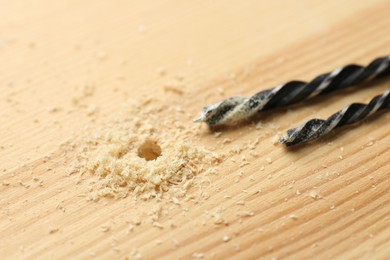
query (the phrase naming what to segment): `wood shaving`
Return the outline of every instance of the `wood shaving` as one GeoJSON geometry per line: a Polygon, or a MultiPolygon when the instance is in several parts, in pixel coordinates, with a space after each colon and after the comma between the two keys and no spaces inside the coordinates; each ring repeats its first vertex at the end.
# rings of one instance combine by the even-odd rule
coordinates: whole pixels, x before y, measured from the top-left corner
{"type": "Polygon", "coordinates": [[[196,252],[192,254],[192,258],[197,259],[203,259],[204,257],[204,253],[198,252],[196,252]]]}
{"type": "Polygon", "coordinates": [[[59,228],[50,228],[49,230],[49,234],[53,234],[58,232],[59,230],[59,228]]]}
{"type": "Polygon", "coordinates": [[[249,217],[254,216],[254,212],[252,211],[246,210],[248,211],[242,211],[238,212],[238,216],[243,217],[249,217]]]}
{"type": "Polygon", "coordinates": [[[221,239],[225,242],[226,242],[230,241],[230,237],[229,236],[225,236],[221,239]]]}
{"type": "Polygon", "coordinates": [[[109,226],[102,226],[100,227],[102,232],[106,232],[110,231],[111,227],[109,226]]]}
{"type": "Polygon", "coordinates": [[[141,225],[141,220],[139,218],[135,218],[134,220],[133,218],[133,223],[136,225],[141,225]]]}
{"type": "Polygon", "coordinates": [[[181,95],[185,94],[184,93],[184,91],[178,87],[176,86],[169,85],[165,85],[164,88],[165,91],[167,92],[171,92],[181,95]]]}
{"type": "Polygon", "coordinates": [[[322,197],[315,191],[311,191],[309,195],[310,195],[310,197],[316,200],[320,199],[322,197]]]}
{"type": "Polygon", "coordinates": [[[139,260],[143,259],[142,254],[137,250],[139,249],[133,249],[131,252],[132,259],[139,260]]]}
{"type": "Polygon", "coordinates": [[[164,227],[162,224],[156,221],[154,223],[153,221],[153,226],[160,229],[163,229],[164,227]]]}
{"type": "Polygon", "coordinates": [[[213,213],[212,216],[214,220],[214,224],[217,225],[219,225],[225,223],[225,221],[221,215],[219,214],[221,213],[215,212],[217,213],[213,213]]]}

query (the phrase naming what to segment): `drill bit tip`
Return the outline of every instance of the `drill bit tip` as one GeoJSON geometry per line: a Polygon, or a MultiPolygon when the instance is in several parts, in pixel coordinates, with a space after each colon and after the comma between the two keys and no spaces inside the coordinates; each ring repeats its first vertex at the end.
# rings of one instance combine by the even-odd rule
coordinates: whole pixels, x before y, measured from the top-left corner
{"type": "MultiPolygon", "coordinates": [[[[237,106],[247,99],[243,97],[230,97],[220,102],[204,107],[202,113],[192,121],[195,122],[205,122],[211,127],[224,124],[224,120],[228,114],[235,113],[233,112],[237,111],[237,106]]],[[[225,123],[232,123],[232,122],[233,121],[229,120],[225,123]]]]}
{"type": "Polygon", "coordinates": [[[193,119],[193,122],[207,122],[208,120],[216,109],[218,109],[219,106],[221,102],[208,106],[204,107],[202,113],[200,115],[193,119]]]}
{"type": "Polygon", "coordinates": [[[193,119],[193,122],[197,123],[198,122],[205,122],[205,114],[202,112],[200,115],[193,119]]]}

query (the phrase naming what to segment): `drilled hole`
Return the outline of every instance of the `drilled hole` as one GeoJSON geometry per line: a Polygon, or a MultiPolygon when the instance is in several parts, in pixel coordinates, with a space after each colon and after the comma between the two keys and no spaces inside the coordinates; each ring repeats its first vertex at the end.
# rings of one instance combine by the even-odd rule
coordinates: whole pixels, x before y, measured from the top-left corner
{"type": "Polygon", "coordinates": [[[138,156],[148,161],[153,160],[154,160],[160,156],[161,154],[161,148],[155,141],[151,140],[146,140],[138,149],[138,156]]]}

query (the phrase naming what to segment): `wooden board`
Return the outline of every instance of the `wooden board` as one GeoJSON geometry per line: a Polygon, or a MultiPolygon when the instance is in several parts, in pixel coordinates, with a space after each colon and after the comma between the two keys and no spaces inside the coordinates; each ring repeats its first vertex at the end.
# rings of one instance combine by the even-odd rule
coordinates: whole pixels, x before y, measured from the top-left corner
{"type": "MultiPolygon", "coordinates": [[[[284,110],[270,113],[263,121],[268,127],[262,132],[249,125],[223,132],[221,136],[232,138],[236,146],[260,136],[257,148],[260,156],[242,168],[230,160],[224,161],[209,190],[209,198],[197,204],[187,202],[179,209],[160,219],[163,230],[144,222],[130,233],[127,226],[135,216],[142,217],[144,212],[129,202],[130,198],[120,200],[104,199],[97,202],[87,201],[82,195],[88,193],[88,183],[94,176],[76,185],[79,176],[67,176],[66,171],[74,153],[63,154],[59,145],[65,140],[77,141],[86,127],[99,127],[100,122],[112,120],[128,99],[141,100],[144,95],[155,95],[168,105],[181,99],[185,111],[196,117],[203,106],[233,95],[248,95],[292,79],[308,80],[318,74],[349,63],[366,64],[375,57],[389,54],[390,36],[390,2],[385,0],[345,1],[171,1],[122,1],[70,0],[66,1],[30,0],[24,1],[2,1],[0,31],[0,123],[0,253],[3,258],[15,259],[80,258],[189,258],[193,257],[216,258],[330,258],[349,259],[363,258],[390,259],[390,157],[389,114],[384,113],[361,125],[339,131],[326,142],[317,142],[292,151],[273,144],[275,132],[284,131],[312,117],[324,117],[353,101],[365,102],[390,86],[387,80],[364,86],[359,91],[346,91],[296,105],[289,113],[284,110]],[[86,108],[74,108],[74,102],[83,86],[94,86],[95,92],[84,100],[86,108]],[[220,209],[228,221],[228,225],[216,225],[205,216],[220,209]],[[182,78],[183,96],[164,91],[164,87],[178,79],[182,78]],[[233,213],[238,208],[249,210],[255,215],[243,218],[233,213]],[[98,120],[91,120],[86,110],[93,105],[98,111],[98,120]],[[321,199],[313,199],[312,192],[319,194],[321,199]],[[175,228],[168,227],[171,222],[175,223],[175,228]],[[222,241],[226,235],[231,240],[222,241]],[[258,170],[265,165],[265,171],[258,170]]],[[[198,145],[216,146],[216,138],[203,126],[204,134],[194,140],[198,145]]],[[[251,158],[247,150],[242,155],[251,158]]]]}

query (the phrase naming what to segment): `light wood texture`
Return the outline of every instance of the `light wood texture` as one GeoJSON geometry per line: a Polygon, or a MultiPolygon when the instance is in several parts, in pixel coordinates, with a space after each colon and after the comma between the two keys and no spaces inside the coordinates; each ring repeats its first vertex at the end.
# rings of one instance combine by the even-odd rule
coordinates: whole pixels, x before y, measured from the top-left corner
{"type": "MultiPolygon", "coordinates": [[[[142,207],[135,207],[128,199],[88,202],[82,195],[88,193],[88,179],[77,185],[78,176],[66,176],[65,170],[74,154],[68,152],[66,161],[58,145],[64,140],[82,136],[84,126],[99,127],[99,122],[113,119],[128,97],[141,100],[143,95],[156,94],[167,104],[182,99],[185,110],[196,116],[203,106],[232,95],[247,95],[292,79],[308,80],[318,74],[348,63],[366,64],[375,57],[388,54],[390,43],[390,2],[385,0],[345,1],[332,0],[328,1],[122,1],[70,0],[66,1],[28,0],[24,1],[1,1],[0,46],[0,123],[0,191],[0,254],[2,259],[33,258],[133,258],[138,251],[144,259],[159,258],[191,258],[194,253],[203,253],[205,258],[289,258],[390,259],[390,156],[389,113],[384,113],[359,126],[339,131],[326,142],[318,142],[290,151],[272,143],[277,131],[284,131],[312,117],[324,117],[353,101],[367,101],[390,86],[388,80],[354,91],[346,91],[310,101],[292,108],[292,113],[285,110],[272,112],[263,120],[266,125],[276,125],[277,129],[266,127],[263,132],[249,126],[223,132],[222,136],[234,139],[232,146],[261,137],[256,149],[260,155],[257,159],[251,158],[246,150],[241,154],[250,158],[250,164],[242,168],[230,160],[223,162],[220,172],[212,180],[208,199],[196,204],[189,202],[181,206],[189,210],[176,209],[159,221],[166,226],[163,230],[144,222],[127,234],[128,224],[135,216],[143,217],[142,207]],[[95,105],[99,110],[99,120],[91,121],[83,109],[73,109],[72,100],[77,94],[77,87],[93,84],[96,88],[94,95],[85,99],[86,105],[95,105]],[[181,74],[184,78],[184,96],[164,92],[163,87],[181,74]],[[230,225],[215,225],[206,214],[220,209],[230,225]],[[255,216],[242,218],[233,213],[240,208],[253,211],[255,216]],[[309,194],[315,190],[322,199],[313,199],[309,194]],[[32,175],[44,181],[42,186],[32,179],[32,175]],[[160,76],[159,68],[166,69],[166,76],[160,76]],[[109,231],[102,232],[103,225],[111,226],[109,231]],[[51,113],[50,108],[61,108],[57,113],[51,113]],[[221,239],[225,236],[231,237],[227,243],[221,239]],[[237,205],[237,201],[245,201],[245,206],[237,205]],[[51,159],[46,161],[45,156],[51,153],[51,159]],[[168,227],[172,221],[177,228],[168,227]],[[273,159],[270,165],[265,158],[273,159]]],[[[211,147],[216,146],[216,138],[203,126],[204,134],[193,142],[211,147]]],[[[144,207],[154,207],[152,202],[144,207]]]]}

